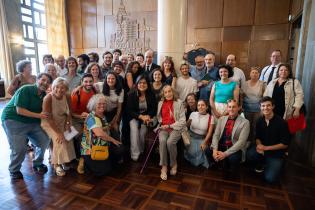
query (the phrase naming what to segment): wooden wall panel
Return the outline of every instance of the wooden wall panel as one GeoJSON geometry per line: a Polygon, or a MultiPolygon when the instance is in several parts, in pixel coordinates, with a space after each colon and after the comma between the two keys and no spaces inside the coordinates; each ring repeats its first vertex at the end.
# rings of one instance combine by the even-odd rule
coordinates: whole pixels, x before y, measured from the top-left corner
{"type": "Polygon", "coordinates": [[[298,14],[302,12],[303,8],[303,5],[304,1],[302,0],[292,0],[291,7],[291,11],[292,19],[296,18],[298,14]]]}
{"type": "Polygon", "coordinates": [[[253,27],[252,40],[283,40],[288,39],[289,35],[289,24],[279,24],[277,25],[273,25],[255,26],[253,27]]]}
{"type": "Polygon", "coordinates": [[[225,26],[235,26],[248,25],[252,25],[254,21],[255,5],[255,1],[253,0],[224,0],[223,24],[225,26]]]}
{"type": "Polygon", "coordinates": [[[270,63],[270,58],[271,52],[275,49],[280,49],[282,53],[282,60],[283,62],[287,62],[286,57],[287,59],[288,53],[288,47],[289,41],[287,40],[270,40],[268,41],[252,41],[250,47],[250,57],[249,64],[252,65],[264,67],[266,65],[270,63]]]}
{"type": "Polygon", "coordinates": [[[217,27],[221,27],[222,25],[223,0],[188,0],[188,26],[192,26],[194,28],[200,28],[217,27]]]}
{"type": "Polygon", "coordinates": [[[195,32],[196,42],[200,43],[201,42],[217,42],[222,40],[221,35],[222,37],[222,28],[207,28],[205,29],[195,29],[195,32]]]}
{"type": "Polygon", "coordinates": [[[96,0],[81,0],[82,9],[81,7],[82,15],[82,32],[83,48],[90,48],[97,47],[97,13],[96,0]]]}
{"type": "Polygon", "coordinates": [[[225,63],[226,59],[226,58],[229,54],[233,54],[236,55],[237,64],[236,65],[244,71],[244,74],[247,70],[248,68],[249,52],[248,54],[249,50],[250,42],[248,41],[236,41],[232,42],[223,42],[222,45],[222,50],[221,63],[225,63]]]}
{"type": "Polygon", "coordinates": [[[256,0],[255,19],[255,25],[274,24],[287,23],[288,21],[289,12],[290,6],[290,1],[288,0],[256,0]]]}
{"type": "Polygon", "coordinates": [[[251,36],[252,26],[241,26],[237,27],[224,27],[223,34],[223,41],[247,41],[251,39],[251,36]]]}
{"type": "Polygon", "coordinates": [[[70,44],[71,48],[77,48],[81,49],[83,45],[82,44],[82,33],[81,14],[81,2],[76,0],[67,0],[66,3],[67,9],[67,13],[69,25],[69,30],[70,44]]]}

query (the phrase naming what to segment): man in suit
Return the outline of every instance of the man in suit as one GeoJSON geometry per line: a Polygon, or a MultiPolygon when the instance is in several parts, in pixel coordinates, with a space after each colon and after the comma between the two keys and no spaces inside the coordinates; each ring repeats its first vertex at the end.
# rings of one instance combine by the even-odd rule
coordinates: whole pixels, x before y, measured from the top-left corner
{"type": "Polygon", "coordinates": [[[273,51],[270,58],[271,64],[263,68],[263,69],[260,76],[259,80],[266,82],[268,85],[271,80],[275,79],[278,71],[278,68],[281,62],[281,51],[279,50],[273,50],[273,51]]]}
{"type": "Polygon", "coordinates": [[[227,106],[228,115],[219,118],[212,141],[211,148],[206,149],[206,154],[208,158],[210,165],[214,165],[223,164],[223,169],[228,172],[232,172],[238,169],[240,163],[242,159],[242,153],[245,149],[245,145],[249,134],[250,128],[250,124],[248,120],[240,116],[239,113],[241,107],[239,105],[236,100],[229,100],[227,106]]]}
{"type": "Polygon", "coordinates": [[[155,69],[158,68],[160,68],[160,66],[154,63],[153,62],[154,52],[151,50],[149,50],[145,52],[145,61],[144,70],[146,75],[150,77],[151,72],[155,69]]]}

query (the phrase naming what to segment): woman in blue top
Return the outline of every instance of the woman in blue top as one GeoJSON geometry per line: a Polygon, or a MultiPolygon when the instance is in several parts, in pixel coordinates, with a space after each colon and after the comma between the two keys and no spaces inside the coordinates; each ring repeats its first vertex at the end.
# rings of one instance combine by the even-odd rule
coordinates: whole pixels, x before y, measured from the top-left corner
{"type": "Polygon", "coordinates": [[[212,114],[214,117],[214,122],[216,122],[218,118],[222,116],[227,115],[226,109],[227,107],[227,102],[228,100],[233,99],[237,101],[238,103],[239,97],[239,88],[236,82],[235,82],[229,79],[233,76],[233,70],[231,66],[227,65],[220,65],[219,68],[218,75],[219,73],[220,80],[215,82],[212,88],[210,96],[210,104],[212,112],[212,114]]]}

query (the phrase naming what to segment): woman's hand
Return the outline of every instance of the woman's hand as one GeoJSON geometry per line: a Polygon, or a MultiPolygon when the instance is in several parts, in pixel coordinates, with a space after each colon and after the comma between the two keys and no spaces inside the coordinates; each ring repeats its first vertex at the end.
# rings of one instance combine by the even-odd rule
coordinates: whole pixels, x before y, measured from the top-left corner
{"type": "Polygon", "coordinates": [[[205,142],[204,140],[200,146],[201,150],[204,151],[206,150],[207,146],[206,140],[205,142]]]}
{"type": "Polygon", "coordinates": [[[65,130],[69,131],[70,132],[71,132],[71,128],[72,124],[71,121],[67,121],[65,124],[65,130]]]}
{"type": "Polygon", "coordinates": [[[85,119],[88,115],[88,113],[86,112],[82,112],[80,116],[81,119],[85,119]]]}
{"type": "Polygon", "coordinates": [[[296,108],[295,107],[293,114],[293,118],[298,118],[300,114],[300,109],[296,108]]]}
{"type": "Polygon", "coordinates": [[[111,141],[114,145],[119,146],[122,144],[121,142],[114,139],[111,140],[111,141]]]}
{"type": "Polygon", "coordinates": [[[215,111],[214,110],[214,114],[217,119],[218,119],[222,116],[224,116],[218,113],[220,112],[215,111]]]}
{"type": "Polygon", "coordinates": [[[168,129],[169,127],[169,125],[161,125],[161,127],[160,128],[164,130],[168,129]]]}
{"type": "Polygon", "coordinates": [[[56,138],[57,143],[62,144],[65,140],[64,134],[62,133],[58,133],[57,136],[57,140],[56,138]]]}

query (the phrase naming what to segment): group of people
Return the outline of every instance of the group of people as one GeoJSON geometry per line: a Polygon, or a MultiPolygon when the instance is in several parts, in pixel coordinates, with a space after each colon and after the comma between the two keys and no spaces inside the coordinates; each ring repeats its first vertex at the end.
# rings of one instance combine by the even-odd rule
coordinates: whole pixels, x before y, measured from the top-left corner
{"type": "Polygon", "coordinates": [[[17,74],[6,91],[13,96],[2,112],[2,124],[7,136],[11,151],[9,170],[12,179],[24,178],[20,170],[27,148],[28,140],[35,148],[35,156],[33,160],[33,167],[36,172],[43,173],[47,172],[47,167],[43,163],[44,152],[50,146],[51,162],[57,176],[65,176],[71,161],[78,159],[77,173],[91,172],[99,176],[109,173],[113,165],[123,163],[127,153],[133,161],[138,161],[144,151],[146,135],[154,130],[158,134],[161,172],[160,178],[167,181],[168,175],[177,175],[177,158],[178,140],[186,139],[184,154],[185,159],[195,166],[203,166],[207,168],[222,168],[229,173],[235,172],[243,161],[258,172],[264,171],[264,179],[271,183],[278,181],[286,150],[291,138],[286,121],[290,118],[299,116],[303,101],[303,90],[298,80],[294,79],[290,65],[281,62],[281,50],[274,50],[270,57],[271,65],[264,68],[261,73],[259,67],[251,67],[248,81],[246,81],[244,72],[236,66],[236,56],[232,54],[227,56],[226,63],[221,65],[215,65],[215,54],[211,52],[204,56],[199,54],[195,59],[195,65],[191,65],[186,61],[181,64],[177,73],[171,57],[166,57],[160,66],[153,62],[154,51],[149,50],[142,54],[122,54],[121,50],[117,49],[112,52],[107,51],[103,55],[103,62],[100,66],[98,53],[81,54],[77,58],[60,56],[54,59],[50,54],[43,57],[45,72],[33,77],[30,61],[24,60],[17,63],[17,74]],[[93,145],[109,145],[109,158],[105,160],[96,160],[91,157],[93,145]],[[68,139],[64,132],[73,132],[75,129],[78,134],[73,138],[68,139]]]}

